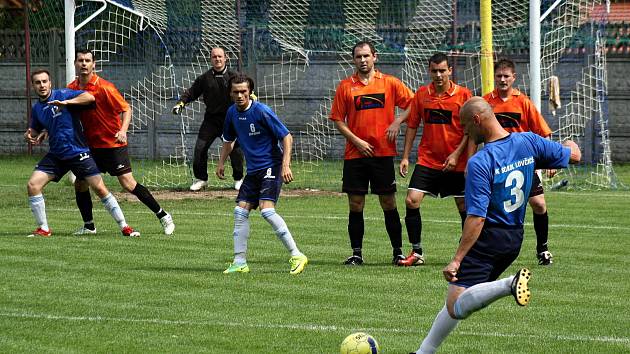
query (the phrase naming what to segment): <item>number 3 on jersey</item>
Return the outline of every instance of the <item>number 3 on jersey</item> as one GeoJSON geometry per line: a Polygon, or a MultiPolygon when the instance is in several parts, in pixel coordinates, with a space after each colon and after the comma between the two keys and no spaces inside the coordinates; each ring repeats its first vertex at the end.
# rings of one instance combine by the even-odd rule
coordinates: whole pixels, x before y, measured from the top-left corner
{"type": "Polygon", "coordinates": [[[518,209],[525,201],[524,194],[522,188],[524,184],[525,180],[523,173],[519,170],[513,170],[507,177],[505,183],[505,188],[510,188],[510,194],[515,197],[514,203],[511,198],[503,202],[505,211],[509,213],[514,211],[518,209]],[[516,184],[512,187],[514,183],[516,184]]]}

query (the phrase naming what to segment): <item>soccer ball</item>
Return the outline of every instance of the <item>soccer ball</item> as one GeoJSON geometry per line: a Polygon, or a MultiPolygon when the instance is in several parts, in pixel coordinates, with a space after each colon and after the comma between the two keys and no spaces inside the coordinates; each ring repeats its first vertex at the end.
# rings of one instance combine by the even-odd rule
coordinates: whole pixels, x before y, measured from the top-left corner
{"type": "Polygon", "coordinates": [[[380,349],[378,343],[373,337],[368,334],[362,332],[358,332],[350,335],[345,338],[341,344],[340,350],[340,354],[378,354],[380,349]]]}

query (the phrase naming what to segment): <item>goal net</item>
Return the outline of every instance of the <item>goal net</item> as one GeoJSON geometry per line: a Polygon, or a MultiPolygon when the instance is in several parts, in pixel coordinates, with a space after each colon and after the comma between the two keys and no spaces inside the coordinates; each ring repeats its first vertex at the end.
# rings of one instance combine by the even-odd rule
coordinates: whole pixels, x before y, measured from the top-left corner
{"type": "MultiPolygon", "coordinates": [[[[86,47],[95,51],[98,70],[121,90],[133,109],[131,152],[137,156],[159,159],[160,163],[142,163],[135,165],[146,185],[163,188],[186,188],[192,180],[191,168],[192,152],[205,107],[199,102],[188,105],[181,116],[174,116],[169,111],[185,88],[189,88],[197,76],[210,69],[210,50],[217,45],[225,48],[230,67],[239,68],[254,77],[259,99],[273,108],[294,134],[295,187],[339,190],[344,141],[328,119],[334,91],[340,80],[353,72],[350,49],[356,41],[366,39],[375,43],[379,57],[377,65],[382,71],[399,77],[413,90],[429,82],[426,60],[437,51],[447,52],[453,59],[455,81],[481,95],[479,7],[479,1],[379,0],[350,1],[336,0],[243,0],[239,1],[147,0],[76,0],[75,24],[92,17],[75,35],[77,47],[86,47]]],[[[605,2],[600,0],[566,0],[550,11],[541,26],[543,100],[548,94],[547,87],[552,76],[560,77],[562,104],[554,117],[544,105],[543,112],[554,132],[553,139],[576,138],[584,149],[585,163],[564,172],[548,184],[568,179],[570,188],[618,188],[612,164],[607,120],[605,39],[601,30],[606,23],[605,2]],[[589,60],[576,60],[576,53],[589,60]]],[[[519,89],[528,93],[528,2],[497,0],[492,3],[494,57],[506,56],[515,59],[519,67],[519,89]]],[[[57,26],[63,15],[63,1],[47,1],[31,11],[32,27],[34,32],[57,26]]],[[[210,149],[209,182],[212,187],[225,187],[227,182],[211,177],[221,144],[218,138],[210,149]]],[[[543,12],[555,2],[543,1],[543,12]]],[[[402,145],[402,133],[398,141],[399,151],[402,145]]]]}

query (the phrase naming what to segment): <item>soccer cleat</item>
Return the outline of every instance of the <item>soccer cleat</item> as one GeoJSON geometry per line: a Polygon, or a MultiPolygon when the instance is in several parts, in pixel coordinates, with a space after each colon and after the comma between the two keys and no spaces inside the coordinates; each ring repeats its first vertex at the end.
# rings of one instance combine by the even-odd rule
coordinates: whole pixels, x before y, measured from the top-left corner
{"type": "Polygon", "coordinates": [[[363,258],[360,256],[354,255],[350,257],[349,257],[344,261],[344,265],[349,265],[358,266],[363,265],[363,258]]]}
{"type": "Polygon", "coordinates": [[[399,255],[394,255],[392,260],[392,264],[396,266],[403,266],[402,262],[406,259],[403,254],[397,254],[399,255]]]}
{"type": "Polygon", "coordinates": [[[526,268],[522,268],[517,272],[512,281],[511,288],[511,292],[515,299],[518,305],[522,306],[526,306],[529,302],[531,297],[531,292],[529,288],[528,283],[530,279],[532,274],[530,270],[526,268]]]}
{"type": "Polygon", "coordinates": [[[192,191],[198,191],[206,187],[207,187],[207,181],[196,179],[195,180],[189,189],[192,191]]]}
{"type": "Polygon", "coordinates": [[[96,229],[91,229],[87,228],[84,226],[83,226],[77,230],[77,231],[72,234],[78,236],[85,235],[95,234],[97,233],[96,229]]]}
{"type": "Polygon", "coordinates": [[[160,222],[163,228],[166,235],[170,235],[174,232],[175,228],[175,225],[172,219],[172,216],[168,213],[166,213],[166,215],[159,219],[160,222]]]}
{"type": "Polygon", "coordinates": [[[239,179],[241,180],[236,180],[234,184],[234,189],[238,191],[239,191],[242,185],[243,181],[243,179],[239,179]]]}
{"type": "Polygon", "coordinates": [[[248,267],[247,263],[239,264],[233,263],[224,271],[223,272],[224,274],[239,273],[249,273],[250,271],[249,267],[248,267]]]}
{"type": "Polygon", "coordinates": [[[308,263],[308,258],[304,255],[303,254],[298,256],[294,256],[290,258],[289,262],[291,266],[290,273],[292,275],[296,275],[301,273],[304,269],[308,263]]]}
{"type": "Polygon", "coordinates": [[[543,265],[545,266],[553,264],[553,255],[548,251],[544,251],[537,254],[538,262],[539,265],[543,265]]]}
{"type": "Polygon", "coordinates": [[[50,230],[46,231],[41,228],[37,228],[37,229],[27,236],[28,237],[44,237],[46,238],[51,237],[52,233],[52,230],[50,230]]]}
{"type": "Polygon", "coordinates": [[[127,225],[121,229],[123,236],[130,237],[140,237],[140,232],[139,232],[135,230],[131,227],[127,225]]]}
{"type": "Polygon", "coordinates": [[[416,266],[423,265],[425,264],[425,260],[423,255],[412,251],[409,255],[408,257],[407,257],[399,263],[399,265],[408,267],[411,266],[416,266]]]}

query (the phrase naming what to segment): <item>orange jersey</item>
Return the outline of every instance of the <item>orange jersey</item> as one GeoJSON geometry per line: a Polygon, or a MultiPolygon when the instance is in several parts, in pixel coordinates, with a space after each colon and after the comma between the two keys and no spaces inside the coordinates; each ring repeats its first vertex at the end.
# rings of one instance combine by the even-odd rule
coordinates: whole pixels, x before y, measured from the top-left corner
{"type": "MultiPolygon", "coordinates": [[[[359,77],[355,74],[341,81],[337,88],[330,115],[330,119],[334,121],[344,121],[354,135],[374,146],[374,157],[397,156],[396,143],[388,140],[385,131],[394,120],[395,106],[405,109],[409,106],[414,93],[395,77],[376,71],[374,77],[367,85],[362,83],[359,77]]],[[[352,142],[346,141],[344,158],[347,160],[364,157],[352,142]]]]}
{"type": "MultiPolygon", "coordinates": [[[[412,101],[407,123],[409,128],[418,128],[421,123],[423,124],[422,136],[418,148],[418,157],[417,164],[430,168],[441,170],[448,156],[455,151],[460,144],[464,136],[464,131],[460,123],[459,110],[472,95],[468,89],[451,82],[451,87],[449,91],[438,96],[435,91],[433,83],[420,88],[412,101]]],[[[454,171],[460,172],[464,171],[468,158],[467,154],[463,152],[454,171]]]]}
{"type": "Polygon", "coordinates": [[[483,97],[492,107],[496,117],[499,122],[504,129],[509,132],[532,132],[543,137],[548,137],[552,132],[544,118],[536,108],[532,101],[524,94],[513,88],[511,94],[505,102],[500,96],[497,90],[492,91],[483,97]]]}
{"type": "Polygon", "coordinates": [[[77,90],[83,90],[91,94],[95,97],[95,108],[81,111],[80,115],[80,119],[84,128],[84,134],[90,148],[110,148],[126,146],[128,143],[118,143],[115,136],[121,128],[122,124],[120,114],[125,111],[129,111],[129,106],[120,93],[112,83],[94,74],[89,82],[82,89],[77,78],[66,87],[77,90]]]}

